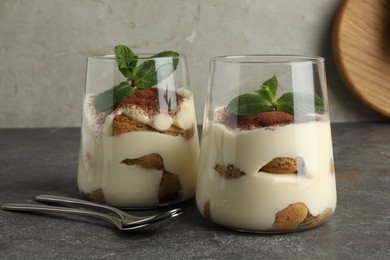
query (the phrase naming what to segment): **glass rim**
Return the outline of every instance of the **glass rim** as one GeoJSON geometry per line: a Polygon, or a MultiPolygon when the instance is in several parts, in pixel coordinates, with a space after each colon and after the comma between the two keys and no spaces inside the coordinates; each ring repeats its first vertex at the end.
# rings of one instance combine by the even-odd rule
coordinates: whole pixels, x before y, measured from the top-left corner
{"type": "Polygon", "coordinates": [[[235,55],[229,55],[217,56],[212,58],[212,62],[220,62],[242,64],[283,64],[302,63],[307,62],[318,63],[322,63],[325,61],[325,57],[311,55],[289,54],[239,54],[235,55]]]}
{"type": "MultiPolygon", "coordinates": [[[[133,60],[147,60],[160,59],[164,59],[168,58],[173,59],[187,58],[188,57],[184,54],[179,53],[179,56],[175,57],[150,57],[158,53],[136,53],[134,54],[138,56],[136,59],[133,60]]],[[[92,55],[87,57],[88,60],[115,60],[115,54],[102,54],[98,55],[92,55]]]]}

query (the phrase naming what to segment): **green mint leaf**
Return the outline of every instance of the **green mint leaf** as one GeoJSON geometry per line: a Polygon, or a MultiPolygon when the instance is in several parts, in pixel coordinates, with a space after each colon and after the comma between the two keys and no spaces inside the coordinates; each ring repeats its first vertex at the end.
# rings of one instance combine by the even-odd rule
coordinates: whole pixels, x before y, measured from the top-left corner
{"type": "Polygon", "coordinates": [[[133,78],[135,86],[140,89],[145,89],[150,88],[154,86],[158,83],[157,77],[157,73],[155,68],[155,64],[154,60],[150,60],[143,63],[135,68],[134,73],[135,74],[133,78]]]}
{"type": "Polygon", "coordinates": [[[132,74],[133,71],[136,66],[138,57],[133,53],[131,49],[126,46],[122,45],[117,45],[119,46],[115,46],[114,51],[117,64],[120,71],[126,78],[129,78],[132,74]]]}
{"type": "Polygon", "coordinates": [[[266,99],[261,95],[256,94],[252,93],[246,93],[241,95],[240,95],[230,101],[227,107],[228,111],[234,114],[241,116],[251,116],[256,115],[262,112],[269,111],[273,110],[272,102],[266,99]]]}
{"type": "Polygon", "coordinates": [[[325,108],[324,102],[320,96],[311,94],[299,92],[292,93],[286,93],[281,96],[276,102],[277,106],[277,110],[289,113],[295,115],[300,115],[314,113],[320,113],[324,112],[325,108]]]}
{"type": "Polygon", "coordinates": [[[110,108],[111,108],[118,103],[121,99],[129,96],[133,94],[134,94],[134,89],[130,84],[128,81],[125,81],[120,83],[116,86],[97,95],[94,102],[94,106],[97,112],[101,112],[110,108]]]}
{"type": "Polygon", "coordinates": [[[166,51],[153,55],[154,60],[150,60],[143,63],[135,68],[134,73],[134,82],[136,87],[141,89],[145,89],[150,88],[154,86],[159,82],[163,80],[173,73],[177,69],[179,59],[177,58],[179,55],[178,53],[171,51],[166,51]]]}
{"type": "Polygon", "coordinates": [[[272,102],[274,101],[278,87],[278,81],[275,75],[273,77],[263,82],[261,86],[260,85],[260,90],[256,91],[257,93],[261,95],[269,101],[272,102]]]}
{"type": "Polygon", "coordinates": [[[137,67],[137,61],[138,57],[127,46],[121,45],[117,45],[114,49],[116,62],[120,71],[128,80],[122,82],[110,89],[98,94],[95,99],[94,105],[97,112],[101,112],[115,106],[121,99],[133,95],[135,90],[134,86],[140,89],[146,89],[155,86],[160,81],[166,78],[174,72],[178,65],[178,53],[171,51],[165,51],[152,56],[153,60],[146,61],[137,67]]]}
{"type": "Polygon", "coordinates": [[[173,70],[176,70],[179,61],[178,56],[179,58],[179,53],[172,51],[165,51],[158,53],[152,56],[152,58],[157,58],[170,57],[174,58],[172,60],[173,66],[173,70]]]}

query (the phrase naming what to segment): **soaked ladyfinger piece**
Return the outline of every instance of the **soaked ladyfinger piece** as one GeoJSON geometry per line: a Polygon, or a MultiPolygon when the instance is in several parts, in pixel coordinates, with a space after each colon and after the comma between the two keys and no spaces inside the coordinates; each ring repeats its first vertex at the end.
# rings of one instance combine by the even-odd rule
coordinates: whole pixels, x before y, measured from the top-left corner
{"type": "Polygon", "coordinates": [[[304,203],[293,203],[295,204],[291,204],[287,207],[276,214],[274,223],[272,227],[273,230],[277,230],[284,231],[293,230],[297,228],[299,224],[303,222],[306,218],[308,214],[308,209],[304,203]]]}
{"type": "Polygon", "coordinates": [[[210,219],[211,219],[211,211],[210,202],[209,200],[205,202],[203,209],[204,216],[210,219]]]}
{"type": "Polygon", "coordinates": [[[159,189],[158,194],[160,203],[162,203],[171,199],[175,198],[178,194],[178,193],[182,188],[178,176],[166,171],[164,171],[159,185],[159,189]]]}
{"type": "Polygon", "coordinates": [[[281,174],[290,173],[296,173],[301,170],[302,166],[303,167],[304,163],[303,159],[300,157],[293,158],[289,157],[276,157],[269,162],[260,169],[259,171],[264,171],[264,172],[281,174]]]}
{"type": "Polygon", "coordinates": [[[238,168],[231,164],[224,165],[222,164],[216,164],[214,168],[218,173],[218,174],[227,179],[239,178],[244,175],[246,175],[246,173],[242,171],[238,168]]]}
{"type": "Polygon", "coordinates": [[[153,153],[148,155],[134,159],[126,159],[120,162],[129,166],[133,165],[137,165],[144,168],[149,169],[156,169],[158,170],[163,169],[163,162],[162,158],[159,154],[155,153],[153,153]]]}

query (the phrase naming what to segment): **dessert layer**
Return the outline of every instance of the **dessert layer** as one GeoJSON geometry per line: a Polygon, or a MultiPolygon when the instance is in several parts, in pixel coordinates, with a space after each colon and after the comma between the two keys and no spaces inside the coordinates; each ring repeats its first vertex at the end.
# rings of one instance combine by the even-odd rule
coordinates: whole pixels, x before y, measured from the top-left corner
{"type": "Polygon", "coordinates": [[[147,125],[159,131],[167,131],[172,125],[182,129],[187,129],[191,128],[194,121],[193,116],[194,112],[192,103],[192,95],[187,90],[183,89],[177,91],[172,91],[155,88],[150,89],[140,90],[137,89],[133,95],[127,98],[122,99],[115,108],[113,112],[115,115],[119,115],[123,114],[136,121],[147,125]]]}
{"type": "Polygon", "coordinates": [[[80,191],[88,196],[102,200],[111,205],[122,207],[151,207],[174,200],[184,200],[193,196],[195,188],[197,163],[199,154],[199,148],[195,114],[192,96],[190,92],[183,88],[175,92],[154,88],[145,90],[137,90],[134,95],[124,99],[117,104],[112,111],[104,111],[97,114],[93,104],[95,96],[91,95],[86,97],[84,108],[84,117],[82,129],[82,139],[79,163],[78,182],[80,191]]]}
{"type": "MultiPolygon", "coordinates": [[[[271,131],[268,127],[244,131],[235,131],[219,123],[212,123],[205,125],[202,137],[201,155],[197,189],[197,204],[200,212],[204,212],[206,208],[213,221],[234,228],[250,230],[271,230],[277,213],[292,204],[301,203],[305,205],[312,216],[318,216],[330,207],[332,213],[336,205],[336,192],[335,177],[332,171],[333,154],[331,140],[330,125],[328,121],[311,121],[307,123],[292,124],[273,126],[271,131]],[[271,165],[282,161],[274,162],[274,158],[302,158],[304,165],[304,170],[299,170],[295,173],[286,173],[280,174],[267,172],[264,166],[271,165]],[[246,174],[240,174],[239,178],[228,178],[220,173],[216,165],[230,165],[231,172],[236,173],[238,169],[246,174]]],[[[289,159],[288,164],[293,162],[289,159]]]]}
{"type": "Polygon", "coordinates": [[[180,185],[180,199],[187,199],[194,195],[196,176],[196,172],[199,150],[197,134],[188,140],[177,136],[165,135],[155,132],[138,131],[126,133],[116,136],[108,136],[104,135],[100,141],[92,137],[88,139],[88,133],[83,138],[85,143],[82,148],[82,152],[91,156],[81,156],[79,166],[78,182],[80,191],[87,195],[100,188],[103,192],[106,203],[122,207],[135,207],[156,206],[167,199],[172,197],[180,185]],[[154,159],[142,157],[151,154],[158,154],[154,159]],[[163,162],[163,168],[160,167],[159,156],[163,162]],[[160,184],[164,178],[164,184],[160,184]]]}
{"type": "MultiPolygon", "coordinates": [[[[168,91],[156,88],[140,90],[137,89],[133,95],[123,99],[116,105],[112,111],[107,110],[99,113],[95,110],[94,105],[95,95],[87,95],[84,106],[84,116],[96,138],[100,138],[102,134],[102,130],[108,135],[112,135],[111,127],[115,118],[122,115],[126,116],[132,120],[129,130],[149,131],[154,129],[155,131],[164,132],[171,130],[170,132],[176,132],[179,130],[190,130],[195,124],[195,114],[192,95],[189,91],[183,88],[176,91],[168,91]]],[[[187,133],[183,135],[189,135],[187,133]]]]}
{"type": "Polygon", "coordinates": [[[129,132],[144,131],[158,132],[170,135],[177,136],[181,136],[187,139],[191,138],[195,132],[195,128],[194,124],[191,128],[183,130],[173,125],[165,131],[159,131],[147,125],[132,119],[127,116],[123,115],[116,115],[113,120],[112,124],[113,126],[112,130],[112,134],[115,136],[125,133],[129,132]]]}
{"type": "Polygon", "coordinates": [[[264,112],[254,116],[238,116],[228,111],[226,107],[222,107],[217,109],[215,116],[216,117],[215,121],[217,121],[232,129],[250,130],[262,127],[266,127],[278,125],[284,125],[289,124],[294,122],[294,116],[285,112],[278,111],[274,111],[264,112]]]}

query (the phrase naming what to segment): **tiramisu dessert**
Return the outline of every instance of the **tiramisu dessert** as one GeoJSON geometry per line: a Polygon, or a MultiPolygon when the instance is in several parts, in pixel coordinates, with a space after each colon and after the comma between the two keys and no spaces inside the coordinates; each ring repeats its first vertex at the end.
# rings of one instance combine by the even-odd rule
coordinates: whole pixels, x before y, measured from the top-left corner
{"type": "MultiPolygon", "coordinates": [[[[193,99],[192,93],[184,87],[176,89],[161,88],[159,84],[140,87],[129,82],[130,90],[118,98],[110,107],[104,100],[108,92],[86,95],[84,105],[81,146],[78,175],[78,184],[80,191],[92,200],[120,207],[152,207],[170,204],[185,200],[194,196],[199,148],[193,99]]],[[[118,86],[124,86],[128,83],[122,83],[111,89],[111,100],[118,86]]],[[[115,52],[117,59],[120,54],[116,46],[115,52]]],[[[141,64],[133,70],[142,69],[141,64]]]]}
{"type": "MultiPolygon", "coordinates": [[[[336,191],[330,123],[322,100],[317,96],[310,96],[305,93],[285,93],[278,100],[274,100],[276,86],[270,101],[270,108],[261,108],[252,113],[247,105],[251,102],[247,97],[253,94],[244,94],[232,100],[229,105],[217,108],[214,112],[213,119],[203,125],[200,160],[196,195],[197,207],[204,216],[214,222],[234,229],[257,232],[287,232],[312,228],[325,222],[336,208],[336,191]],[[312,100],[312,105],[300,109],[297,101],[312,100]],[[291,95],[295,95],[295,104],[284,102],[291,95]]],[[[277,84],[277,80],[274,76],[267,83],[277,84]]],[[[254,95],[261,95],[260,99],[265,98],[262,94],[263,89],[254,95]]]]}

